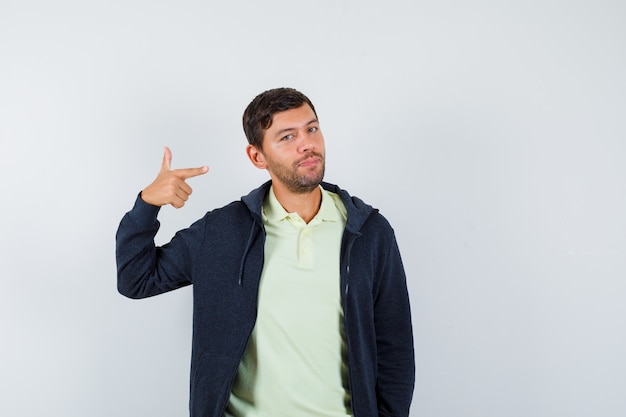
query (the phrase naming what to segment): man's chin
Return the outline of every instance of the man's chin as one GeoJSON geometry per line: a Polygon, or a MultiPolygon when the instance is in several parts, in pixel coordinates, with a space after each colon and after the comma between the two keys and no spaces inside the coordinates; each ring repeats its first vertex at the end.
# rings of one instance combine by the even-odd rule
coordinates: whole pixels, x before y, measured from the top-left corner
{"type": "Polygon", "coordinates": [[[320,176],[306,180],[301,181],[297,184],[292,187],[292,191],[300,194],[309,193],[318,188],[321,183],[323,179],[323,176],[320,176]]]}
{"type": "Polygon", "coordinates": [[[306,194],[311,192],[318,188],[321,182],[320,180],[320,182],[312,183],[300,184],[297,186],[292,188],[292,192],[299,194],[306,194]]]}

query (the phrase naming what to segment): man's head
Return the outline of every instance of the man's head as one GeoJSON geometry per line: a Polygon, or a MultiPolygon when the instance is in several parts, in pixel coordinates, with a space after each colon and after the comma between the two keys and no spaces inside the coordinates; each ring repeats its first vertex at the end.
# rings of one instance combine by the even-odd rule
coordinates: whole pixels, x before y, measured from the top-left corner
{"type": "Polygon", "coordinates": [[[299,108],[305,103],[312,109],[313,113],[317,116],[315,109],[310,99],[300,92],[292,88],[276,88],[264,92],[258,95],[248,106],[244,112],[243,117],[243,128],[249,144],[254,145],[257,149],[262,150],[265,131],[272,126],[273,116],[277,113],[292,109],[299,108]]]}
{"type": "Polygon", "coordinates": [[[269,172],[275,190],[298,194],[311,192],[318,187],[323,178],[325,169],[325,149],[324,140],[313,105],[308,98],[296,90],[287,88],[281,88],[267,91],[256,97],[245,110],[243,118],[244,129],[249,142],[246,148],[246,153],[253,164],[260,169],[265,169],[269,172]]]}

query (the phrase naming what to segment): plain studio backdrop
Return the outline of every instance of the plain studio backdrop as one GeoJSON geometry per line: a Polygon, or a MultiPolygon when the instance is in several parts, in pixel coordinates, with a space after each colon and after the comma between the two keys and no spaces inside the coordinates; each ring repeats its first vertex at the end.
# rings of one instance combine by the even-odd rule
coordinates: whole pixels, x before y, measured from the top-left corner
{"type": "Polygon", "coordinates": [[[191,287],[137,302],[117,294],[114,237],[119,220],[160,168],[164,144],[173,150],[173,168],[210,165],[210,173],[189,181],[195,192],[184,209],[163,208],[159,244],[210,210],[239,198],[268,178],[247,161],[240,115],[252,97],[267,89],[286,85],[304,91],[316,105],[327,144],[327,178],[379,208],[395,228],[408,275],[415,335],[417,378],[411,416],[446,417],[614,417],[626,415],[626,4],[619,0],[433,1],[152,1],[0,1],[1,277],[0,304],[0,415],[79,417],[187,416],[191,327],[191,287]]]}

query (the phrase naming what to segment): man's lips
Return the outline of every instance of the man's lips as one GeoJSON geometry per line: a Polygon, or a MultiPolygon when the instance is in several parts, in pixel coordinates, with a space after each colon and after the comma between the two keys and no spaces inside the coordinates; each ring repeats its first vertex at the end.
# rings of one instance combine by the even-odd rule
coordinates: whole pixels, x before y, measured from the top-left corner
{"type": "Polygon", "coordinates": [[[309,167],[315,165],[317,165],[320,161],[320,159],[318,158],[309,158],[299,163],[299,166],[304,167],[309,167]]]}
{"type": "Polygon", "coordinates": [[[321,157],[317,156],[310,156],[302,160],[297,163],[297,166],[302,167],[308,167],[316,165],[320,163],[321,161],[321,157]]]}

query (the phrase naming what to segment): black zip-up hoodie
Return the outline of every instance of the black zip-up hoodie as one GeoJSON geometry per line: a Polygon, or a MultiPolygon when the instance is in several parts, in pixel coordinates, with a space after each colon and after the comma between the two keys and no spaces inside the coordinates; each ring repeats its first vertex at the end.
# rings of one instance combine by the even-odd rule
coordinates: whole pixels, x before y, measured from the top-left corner
{"type": "MultiPolygon", "coordinates": [[[[138,197],[132,210],[123,217],[117,232],[116,249],[119,293],[131,298],[144,298],[193,284],[193,332],[190,389],[190,417],[222,417],[229,398],[234,378],[256,320],[258,286],[263,266],[265,235],[261,214],[262,204],[272,182],[267,182],[238,201],[210,212],[186,229],[179,231],[167,245],[155,247],[154,238],[159,228],[157,217],[160,208],[148,204],[138,197]]],[[[415,370],[411,318],[405,274],[393,229],[378,211],[335,185],[322,183],[323,188],[339,195],[347,209],[347,220],[341,246],[340,281],[348,349],[349,381],[354,417],[395,417],[408,416],[414,386],[415,370]]]]}

